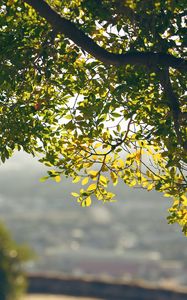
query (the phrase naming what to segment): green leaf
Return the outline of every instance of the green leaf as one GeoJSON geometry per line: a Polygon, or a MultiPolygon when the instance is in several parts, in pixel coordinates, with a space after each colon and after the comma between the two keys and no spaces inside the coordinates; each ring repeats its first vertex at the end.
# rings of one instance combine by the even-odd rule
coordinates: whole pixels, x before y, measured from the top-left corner
{"type": "Polygon", "coordinates": [[[41,178],[40,177],[40,182],[45,182],[49,177],[50,176],[45,176],[41,178]]]}

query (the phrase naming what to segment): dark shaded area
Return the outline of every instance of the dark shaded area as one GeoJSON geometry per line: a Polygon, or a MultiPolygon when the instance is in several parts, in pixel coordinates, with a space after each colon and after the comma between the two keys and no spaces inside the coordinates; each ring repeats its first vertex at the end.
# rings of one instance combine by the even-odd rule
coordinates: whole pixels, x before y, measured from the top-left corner
{"type": "Polygon", "coordinates": [[[112,300],[116,299],[121,300],[151,300],[182,300],[187,299],[187,290],[167,290],[167,289],[145,286],[142,284],[131,283],[133,284],[125,283],[119,283],[96,280],[79,279],[66,277],[51,277],[42,275],[35,275],[29,276],[29,284],[28,293],[41,293],[60,294],[72,296],[91,297],[97,297],[104,300],[112,300]]]}

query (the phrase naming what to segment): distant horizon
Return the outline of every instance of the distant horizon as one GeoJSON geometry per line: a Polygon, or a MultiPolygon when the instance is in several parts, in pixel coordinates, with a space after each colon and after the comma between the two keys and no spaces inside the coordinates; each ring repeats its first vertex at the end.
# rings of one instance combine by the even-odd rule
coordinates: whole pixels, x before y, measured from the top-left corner
{"type": "Polygon", "coordinates": [[[130,278],[135,279],[140,278],[151,281],[163,281],[166,275],[177,282],[184,285],[187,280],[187,260],[186,241],[179,228],[175,225],[168,225],[166,218],[169,201],[159,193],[127,188],[123,183],[119,183],[114,189],[117,193],[117,203],[105,203],[95,200],[90,208],[82,208],[71,195],[71,191],[75,191],[81,187],[71,183],[70,179],[63,179],[60,183],[50,180],[42,183],[38,180],[45,175],[47,168],[27,155],[22,153],[18,153],[0,168],[0,204],[1,218],[7,225],[17,242],[29,244],[37,254],[38,259],[27,265],[27,270],[40,272],[62,272],[68,275],[88,274],[92,275],[106,274],[115,278],[130,278]]]}

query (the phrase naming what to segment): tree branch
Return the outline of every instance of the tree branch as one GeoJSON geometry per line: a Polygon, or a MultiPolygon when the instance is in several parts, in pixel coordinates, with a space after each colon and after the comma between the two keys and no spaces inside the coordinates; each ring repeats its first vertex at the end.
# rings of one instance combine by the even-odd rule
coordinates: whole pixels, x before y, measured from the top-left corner
{"type": "Polygon", "coordinates": [[[159,72],[160,81],[164,92],[169,104],[168,105],[172,114],[173,117],[174,127],[176,134],[178,143],[186,150],[187,150],[187,145],[186,141],[183,141],[182,135],[180,129],[180,120],[182,115],[183,115],[180,108],[180,104],[178,99],[175,93],[174,93],[170,78],[169,71],[168,67],[167,69],[161,70],[159,72]]]}
{"type": "Polygon", "coordinates": [[[183,71],[187,70],[187,61],[181,58],[177,58],[172,55],[163,53],[145,52],[130,52],[123,54],[119,54],[111,53],[106,50],[98,45],[80,29],[78,29],[74,23],[62,17],[58,14],[43,0],[22,0],[33,7],[39,14],[42,17],[50,24],[55,31],[63,34],[77,45],[97,59],[107,65],[122,66],[129,64],[135,66],[147,66],[145,67],[158,66],[170,67],[180,70],[178,71],[183,71]]]}

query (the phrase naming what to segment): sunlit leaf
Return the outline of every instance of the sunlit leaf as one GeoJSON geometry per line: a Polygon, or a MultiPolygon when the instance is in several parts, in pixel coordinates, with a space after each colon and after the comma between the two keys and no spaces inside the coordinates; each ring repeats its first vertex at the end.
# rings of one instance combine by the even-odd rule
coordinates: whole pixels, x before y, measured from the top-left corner
{"type": "Polygon", "coordinates": [[[92,184],[88,186],[90,187],[87,188],[87,191],[92,191],[96,189],[97,187],[97,185],[96,184],[92,184]]]}
{"type": "Polygon", "coordinates": [[[55,179],[55,180],[58,184],[61,180],[61,177],[60,176],[56,176],[55,179]]]}
{"type": "Polygon", "coordinates": [[[86,185],[88,183],[89,179],[89,177],[87,177],[82,180],[82,185],[86,185]]]}

